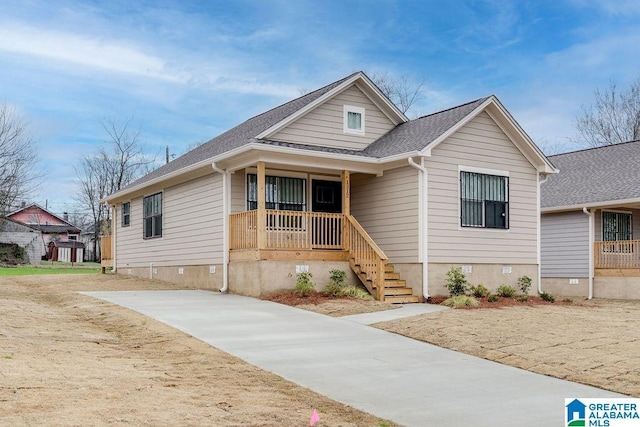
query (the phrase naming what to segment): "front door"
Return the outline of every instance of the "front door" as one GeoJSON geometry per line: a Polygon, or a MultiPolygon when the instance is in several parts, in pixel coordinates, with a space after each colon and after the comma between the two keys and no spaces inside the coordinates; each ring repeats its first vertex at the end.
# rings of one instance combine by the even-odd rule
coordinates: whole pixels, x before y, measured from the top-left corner
{"type": "Polygon", "coordinates": [[[342,183],[338,181],[312,180],[312,212],[331,213],[342,213],[342,183]]]}

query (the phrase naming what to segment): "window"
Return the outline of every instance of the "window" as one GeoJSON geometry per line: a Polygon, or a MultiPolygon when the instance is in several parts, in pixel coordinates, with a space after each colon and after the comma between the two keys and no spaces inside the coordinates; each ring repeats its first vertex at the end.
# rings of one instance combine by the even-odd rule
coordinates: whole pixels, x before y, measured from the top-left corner
{"type": "Polygon", "coordinates": [[[363,135],[365,132],[365,109],[360,107],[344,105],[344,133],[351,133],[363,135]]]}
{"type": "Polygon", "coordinates": [[[461,171],[460,179],[461,209],[461,226],[466,227],[493,228],[508,229],[508,177],[471,172],[461,171]]]}
{"type": "Polygon", "coordinates": [[[126,202],[122,204],[122,227],[126,227],[130,225],[130,202],[126,202]]]}
{"type": "Polygon", "coordinates": [[[633,236],[632,229],[632,213],[616,212],[612,212],[602,211],[603,227],[602,225],[603,233],[603,241],[619,241],[632,240],[633,236]]]}
{"type": "MultiPolygon", "coordinates": [[[[270,176],[265,176],[265,205],[266,209],[270,209],[296,211],[303,211],[305,207],[305,199],[306,179],[270,176]]],[[[247,210],[253,210],[257,209],[257,174],[247,174],[247,210]]]]}
{"type": "Polygon", "coordinates": [[[68,235],[68,241],[77,241],[77,235],[68,235]]]}
{"type": "Polygon", "coordinates": [[[144,226],[144,238],[162,237],[162,193],[158,193],[143,198],[144,226]]]}

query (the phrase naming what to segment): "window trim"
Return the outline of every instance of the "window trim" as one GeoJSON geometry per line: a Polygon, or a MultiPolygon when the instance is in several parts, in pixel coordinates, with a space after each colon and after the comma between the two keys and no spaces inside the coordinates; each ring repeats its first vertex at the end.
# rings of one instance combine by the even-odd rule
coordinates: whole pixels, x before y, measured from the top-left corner
{"type": "Polygon", "coordinates": [[[343,105],[343,129],[344,133],[358,135],[365,135],[365,108],[361,107],[354,106],[348,105],[343,105]],[[348,117],[349,113],[353,113],[360,114],[361,118],[361,125],[360,129],[355,129],[349,128],[348,123],[348,117]]]}
{"type": "Polygon", "coordinates": [[[510,212],[509,171],[498,170],[494,169],[465,166],[459,165],[457,179],[458,185],[458,230],[491,230],[501,232],[508,232],[510,229],[510,212]],[[505,211],[506,215],[505,222],[505,227],[488,227],[486,224],[486,204],[487,200],[483,198],[482,205],[482,225],[463,225],[462,212],[463,203],[462,194],[462,172],[505,178],[505,192],[505,211]]]}
{"type": "Polygon", "coordinates": [[[130,218],[131,220],[131,203],[132,202],[128,201],[127,202],[123,202],[121,206],[121,226],[124,227],[129,227],[131,223],[130,218]],[[125,205],[129,206],[128,207],[128,211],[125,215],[124,209],[125,205]],[[126,217],[127,221],[124,221],[126,217]]]}
{"type": "Polygon", "coordinates": [[[143,225],[142,229],[143,233],[143,237],[145,240],[150,239],[161,238],[163,235],[163,206],[164,200],[163,193],[164,192],[160,191],[143,197],[143,225]],[[160,195],[160,212],[161,213],[149,216],[146,216],[145,201],[148,199],[160,195]],[[148,218],[152,218],[152,235],[148,236],[146,234],[147,226],[146,228],[146,223],[148,218]],[[157,232],[156,227],[156,223],[154,219],[158,217],[160,218],[160,230],[159,234],[153,232],[157,232]]]}

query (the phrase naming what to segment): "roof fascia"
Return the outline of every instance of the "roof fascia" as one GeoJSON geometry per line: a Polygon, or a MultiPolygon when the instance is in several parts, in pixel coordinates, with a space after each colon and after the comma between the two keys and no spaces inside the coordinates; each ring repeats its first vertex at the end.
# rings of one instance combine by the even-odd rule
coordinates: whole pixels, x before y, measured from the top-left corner
{"type": "Polygon", "coordinates": [[[490,116],[512,141],[521,152],[534,167],[541,173],[552,174],[559,171],[551,164],[528,136],[522,129],[493,94],[467,115],[421,151],[421,155],[429,157],[433,149],[462,128],[483,111],[487,111],[490,116]],[[503,121],[507,123],[515,132],[510,131],[503,125],[503,121]],[[492,113],[489,109],[492,105],[500,114],[492,113]],[[531,153],[524,150],[521,144],[525,145],[531,153]]]}
{"type": "Polygon", "coordinates": [[[271,136],[317,107],[346,89],[357,82],[363,82],[371,91],[377,95],[378,99],[387,108],[381,108],[371,95],[364,92],[372,102],[374,102],[384,113],[388,115],[386,110],[390,110],[398,116],[394,119],[389,117],[395,124],[408,121],[408,118],[389,101],[371,82],[362,72],[359,72],[315,100],[259,134],[254,138],[259,139],[267,139],[271,136]]]}
{"type": "Polygon", "coordinates": [[[626,199],[605,201],[593,202],[578,204],[562,206],[549,207],[545,207],[540,209],[541,213],[552,213],[568,211],[581,210],[586,207],[587,208],[603,208],[622,207],[622,205],[636,204],[640,204],[640,198],[634,198],[632,199],[626,199]]]}
{"type": "Polygon", "coordinates": [[[163,181],[176,177],[201,168],[211,163],[211,160],[207,159],[186,167],[144,182],[132,187],[119,191],[99,200],[99,203],[108,203],[112,200],[121,198],[127,195],[141,190],[145,188],[162,182],[163,181]]]}

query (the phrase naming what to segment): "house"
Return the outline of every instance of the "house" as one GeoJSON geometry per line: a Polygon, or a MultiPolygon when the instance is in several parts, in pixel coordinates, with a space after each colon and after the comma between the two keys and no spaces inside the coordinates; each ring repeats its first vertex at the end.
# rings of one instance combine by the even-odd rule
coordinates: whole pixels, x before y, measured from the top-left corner
{"type": "Polygon", "coordinates": [[[574,420],[585,420],[586,405],[579,400],[575,399],[566,405],[567,411],[567,421],[568,423],[574,420]]]}
{"type": "Polygon", "coordinates": [[[42,232],[42,244],[40,247],[41,256],[46,256],[48,245],[51,241],[73,241],[78,240],[81,230],[68,222],[68,218],[61,218],[36,204],[32,204],[27,206],[26,205],[15,211],[7,215],[8,218],[42,232]]]}
{"type": "Polygon", "coordinates": [[[548,157],[561,172],[551,177],[541,187],[541,239],[542,261],[541,266],[542,286],[545,291],[559,295],[610,298],[640,298],[640,140],[556,155],[548,157]]]}
{"type": "Polygon", "coordinates": [[[117,272],[255,296],[294,286],[298,272],[310,270],[319,289],[327,284],[330,269],[351,270],[377,299],[394,302],[410,302],[445,293],[446,272],[453,266],[462,267],[470,280],[487,284],[515,283],[524,274],[538,281],[539,180],[556,170],[494,95],[411,121],[391,103],[363,72],[358,72],[254,117],[154,171],[104,199],[111,207],[114,220],[113,235],[103,240],[103,251],[117,272]]]}
{"type": "Polygon", "coordinates": [[[23,249],[26,257],[25,261],[31,264],[39,265],[41,260],[42,236],[40,231],[34,228],[5,217],[0,217],[0,244],[16,244],[23,249]]]}

